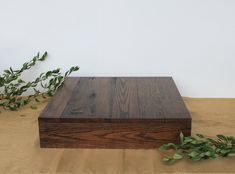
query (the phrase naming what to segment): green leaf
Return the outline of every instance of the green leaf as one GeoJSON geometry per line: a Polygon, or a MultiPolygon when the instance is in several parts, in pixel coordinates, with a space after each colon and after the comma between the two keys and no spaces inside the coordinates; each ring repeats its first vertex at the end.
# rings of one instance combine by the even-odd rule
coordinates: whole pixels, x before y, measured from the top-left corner
{"type": "Polygon", "coordinates": [[[205,157],[205,153],[203,152],[198,155],[202,158],[204,158],[205,157]]]}
{"type": "Polygon", "coordinates": [[[174,152],[173,159],[178,160],[183,158],[184,157],[180,154],[176,152],[175,154],[174,152]]]}
{"type": "Polygon", "coordinates": [[[21,99],[20,104],[21,107],[24,106],[25,103],[23,99],[22,101],[21,99]]]}
{"type": "Polygon", "coordinates": [[[10,105],[8,106],[10,110],[15,111],[17,110],[17,107],[14,105],[10,105]]]}
{"type": "Polygon", "coordinates": [[[180,143],[182,144],[184,141],[184,135],[181,131],[180,133],[180,143]]]}
{"type": "Polygon", "coordinates": [[[50,89],[47,93],[47,95],[51,97],[52,95],[53,97],[53,93],[50,89]]]}
{"type": "Polygon", "coordinates": [[[18,79],[18,83],[24,83],[26,82],[21,79],[18,79]]]}
{"type": "MultiPolygon", "coordinates": [[[[45,52],[44,53],[41,58],[38,59],[41,61],[44,61],[46,58],[48,54],[49,53],[45,52]]],[[[38,56],[39,57],[39,53],[38,56]]]]}
{"type": "Polygon", "coordinates": [[[194,161],[198,161],[202,159],[202,158],[199,154],[199,156],[192,157],[191,159],[194,161]]]}
{"type": "Polygon", "coordinates": [[[202,138],[206,138],[201,134],[196,134],[197,137],[202,138]]]}
{"type": "Polygon", "coordinates": [[[205,155],[209,157],[213,155],[211,151],[207,151],[206,153],[205,151],[205,155]]]}
{"type": "Polygon", "coordinates": [[[227,142],[227,138],[223,135],[217,135],[218,138],[227,142]]]}
{"type": "Polygon", "coordinates": [[[171,149],[177,149],[177,146],[173,143],[167,143],[169,144],[164,144],[161,146],[160,146],[159,150],[162,151],[168,150],[171,149]]]}
{"type": "Polygon", "coordinates": [[[192,142],[191,140],[191,144],[198,144],[198,141],[197,140],[193,140],[192,142]]]}
{"type": "Polygon", "coordinates": [[[172,159],[168,157],[164,157],[163,156],[162,161],[167,162],[171,161],[172,159]]]}
{"type": "Polygon", "coordinates": [[[12,73],[8,70],[5,70],[3,71],[7,74],[11,74],[12,73]]]}
{"type": "Polygon", "coordinates": [[[46,78],[52,75],[52,71],[48,71],[46,74],[46,78]]]}
{"type": "Polygon", "coordinates": [[[184,143],[188,143],[193,141],[194,140],[190,137],[185,137],[184,139],[184,143]]]}
{"type": "Polygon", "coordinates": [[[189,153],[188,156],[193,158],[199,155],[199,153],[195,151],[193,151],[189,153]]]}
{"type": "Polygon", "coordinates": [[[10,68],[11,73],[13,73],[13,71],[11,67],[10,68]]]}
{"type": "Polygon", "coordinates": [[[79,69],[79,67],[77,66],[71,68],[73,68],[72,72],[73,71],[78,71],[79,69]]]}
{"type": "Polygon", "coordinates": [[[54,70],[51,72],[55,73],[59,73],[60,72],[60,68],[54,70]]]}
{"type": "Polygon", "coordinates": [[[207,138],[208,141],[212,143],[218,143],[216,141],[211,138],[207,138]]]}
{"type": "Polygon", "coordinates": [[[223,155],[227,155],[230,151],[229,149],[223,149],[219,152],[223,155]]]}

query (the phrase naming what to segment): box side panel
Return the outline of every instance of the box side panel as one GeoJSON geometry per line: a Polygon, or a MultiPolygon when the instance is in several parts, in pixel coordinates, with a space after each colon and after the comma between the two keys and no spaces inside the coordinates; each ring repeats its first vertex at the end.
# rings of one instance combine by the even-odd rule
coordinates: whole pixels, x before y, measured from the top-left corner
{"type": "Polygon", "coordinates": [[[179,140],[179,134],[181,130],[185,135],[190,135],[191,131],[191,119],[187,120],[180,120],[180,119],[176,122],[172,122],[156,123],[158,122],[148,123],[64,123],[66,122],[58,123],[48,122],[42,119],[39,119],[40,143],[41,147],[48,148],[111,148],[116,148],[121,149],[125,148],[138,149],[149,149],[159,147],[161,144],[171,142],[177,143],[179,140]]]}

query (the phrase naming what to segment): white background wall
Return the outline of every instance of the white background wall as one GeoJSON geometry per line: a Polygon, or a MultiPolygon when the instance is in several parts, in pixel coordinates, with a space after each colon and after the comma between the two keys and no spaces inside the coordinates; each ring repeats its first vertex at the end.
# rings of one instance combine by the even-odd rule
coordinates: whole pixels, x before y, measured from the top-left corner
{"type": "Polygon", "coordinates": [[[73,65],[79,65],[82,69],[73,75],[81,76],[173,76],[183,96],[200,97],[235,97],[235,0],[230,0],[0,0],[0,71],[10,66],[18,67],[38,52],[47,50],[49,54],[48,60],[30,71],[30,75],[24,75],[28,80],[40,72],[61,66],[65,70],[73,65]]]}

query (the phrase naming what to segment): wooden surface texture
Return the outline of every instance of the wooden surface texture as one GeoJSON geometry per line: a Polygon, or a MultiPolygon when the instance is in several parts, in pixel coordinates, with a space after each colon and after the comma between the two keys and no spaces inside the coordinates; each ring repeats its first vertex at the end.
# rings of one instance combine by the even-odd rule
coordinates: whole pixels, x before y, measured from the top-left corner
{"type": "MultiPolygon", "coordinates": [[[[220,158],[213,160],[197,162],[195,163],[188,160],[183,160],[173,165],[166,165],[161,162],[162,153],[155,149],[144,150],[120,149],[54,149],[40,148],[38,129],[38,115],[48,103],[47,100],[42,100],[41,102],[33,104],[37,107],[36,111],[30,108],[32,103],[16,112],[7,111],[0,109],[0,167],[0,173],[3,174],[54,174],[135,174],[184,173],[235,173],[234,158],[230,157],[226,158],[220,158]]],[[[200,133],[210,137],[220,134],[231,135],[235,136],[235,99],[206,99],[184,98],[184,101],[192,116],[192,134],[200,133]]]]}
{"type": "Polygon", "coordinates": [[[123,120],[127,122],[139,121],[143,122],[144,120],[153,121],[160,119],[162,120],[167,119],[171,120],[178,119],[189,119],[190,117],[189,113],[172,78],[170,77],[79,77],[81,78],[73,77],[68,77],[62,87],[51,100],[48,105],[40,116],[40,118],[58,118],[67,122],[69,118],[77,118],[70,121],[76,121],[83,122],[87,121],[91,122],[95,121],[96,122],[100,120],[103,122],[107,121],[112,122],[123,120]]]}
{"type": "Polygon", "coordinates": [[[164,143],[178,141],[178,136],[181,131],[186,135],[190,135],[191,131],[191,118],[189,113],[172,78],[170,77],[81,77],[79,78],[71,77],[66,79],[65,83],[52,99],[39,118],[39,128],[41,147],[81,148],[155,148],[164,143]]]}

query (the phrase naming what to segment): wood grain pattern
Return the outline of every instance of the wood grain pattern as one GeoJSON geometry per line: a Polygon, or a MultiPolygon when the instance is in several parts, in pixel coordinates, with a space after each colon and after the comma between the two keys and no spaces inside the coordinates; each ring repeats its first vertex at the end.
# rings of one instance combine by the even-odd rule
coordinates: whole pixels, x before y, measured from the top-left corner
{"type": "Polygon", "coordinates": [[[69,123],[60,123],[62,124],[43,122],[43,120],[40,124],[41,138],[41,147],[50,147],[61,148],[65,147],[76,148],[125,148],[123,149],[131,148],[140,148],[144,149],[155,148],[164,143],[171,142],[178,142],[179,138],[179,132],[182,131],[187,135],[190,135],[190,124],[183,124],[179,122],[173,123],[174,122],[168,123],[136,123],[132,124],[128,123],[69,123]]]}
{"type": "Polygon", "coordinates": [[[180,130],[189,136],[191,132],[191,117],[171,77],[81,77],[79,78],[67,78],[65,83],[54,98],[50,102],[39,118],[39,126],[41,147],[99,148],[154,148],[159,145],[170,141],[177,142],[180,130]]]}
{"type": "MultiPolygon", "coordinates": [[[[188,160],[183,160],[170,166],[162,163],[161,159],[163,155],[159,150],[153,149],[140,149],[136,150],[130,149],[86,149],[40,148],[39,143],[37,117],[48,102],[48,99],[37,102],[37,110],[32,110],[29,104],[18,111],[14,112],[0,108],[0,140],[0,152],[1,156],[0,161],[0,173],[3,174],[50,174],[110,174],[146,174],[169,173],[235,173],[234,157],[222,158],[218,158],[215,160],[205,160],[197,164],[188,160]]],[[[224,99],[220,99],[184,98],[184,101],[191,112],[192,120],[192,135],[199,133],[209,137],[213,137],[218,134],[230,135],[235,136],[235,99],[230,98],[224,99]]]]}
{"type": "Polygon", "coordinates": [[[41,117],[46,118],[55,118],[60,116],[66,105],[75,87],[79,80],[79,79],[74,77],[70,77],[70,78],[65,79],[65,81],[63,85],[61,86],[53,97],[45,108],[41,114],[41,117]]]}

